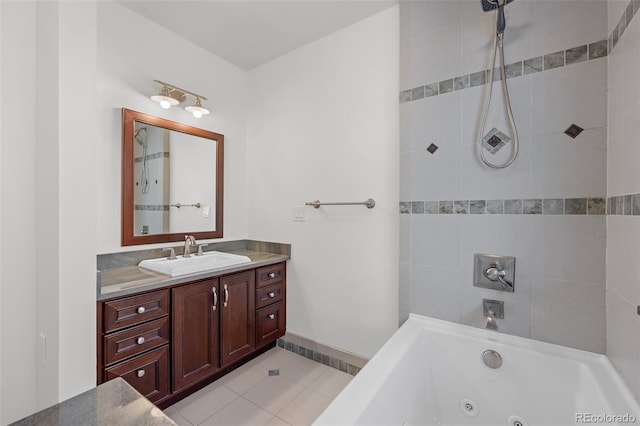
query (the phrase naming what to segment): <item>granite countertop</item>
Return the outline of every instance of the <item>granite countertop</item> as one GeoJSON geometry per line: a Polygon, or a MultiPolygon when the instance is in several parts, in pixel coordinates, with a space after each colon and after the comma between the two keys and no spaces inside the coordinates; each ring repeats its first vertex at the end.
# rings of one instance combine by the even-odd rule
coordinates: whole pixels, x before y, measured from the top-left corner
{"type": "MultiPolygon", "coordinates": [[[[104,300],[149,290],[158,289],[173,285],[268,265],[278,263],[290,259],[290,245],[286,244],[257,242],[249,240],[244,240],[236,242],[215,244],[210,244],[210,249],[248,256],[252,262],[215,270],[173,277],[144,269],[137,266],[140,259],[166,256],[166,252],[160,255],[158,250],[150,250],[146,252],[138,252],[124,260],[114,261],[110,259],[98,259],[99,266],[97,284],[97,300],[104,300]],[[109,264],[100,270],[100,264],[109,264]]],[[[100,256],[122,256],[120,254],[100,256]]]]}
{"type": "Polygon", "coordinates": [[[54,426],[131,425],[141,426],[152,425],[166,425],[177,426],[169,417],[138,392],[123,379],[118,377],[74,397],[36,413],[13,424],[19,426],[43,425],[54,426]]]}

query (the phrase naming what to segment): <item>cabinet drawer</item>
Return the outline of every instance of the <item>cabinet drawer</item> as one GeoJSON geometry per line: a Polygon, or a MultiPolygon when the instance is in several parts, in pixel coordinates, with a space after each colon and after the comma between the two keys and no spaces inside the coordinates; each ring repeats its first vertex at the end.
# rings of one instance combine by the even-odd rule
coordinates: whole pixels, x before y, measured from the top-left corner
{"type": "Polygon", "coordinates": [[[145,351],[169,343],[169,318],[165,317],[142,325],[133,327],[104,337],[105,359],[105,364],[111,364],[123,360],[128,357],[141,353],[145,351]]]}
{"type": "Polygon", "coordinates": [[[271,265],[257,269],[256,286],[259,287],[275,284],[280,282],[283,280],[284,270],[284,263],[279,264],[271,265]]]}
{"type": "Polygon", "coordinates": [[[168,315],[169,307],[169,290],[159,291],[110,301],[104,303],[104,334],[125,327],[142,323],[146,321],[168,315]]]}
{"type": "Polygon", "coordinates": [[[274,304],[258,310],[256,312],[256,347],[260,347],[267,344],[284,335],[285,331],[285,321],[284,302],[278,302],[274,304]]]}
{"type": "Polygon", "coordinates": [[[168,346],[163,347],[115,366],[109,368],[105,370],[105,381],[113,379],[117,377],[122,377],[139,392],[152,402],[156,402],[169,394],[169,377],[168,346]]]}
{"type": "Polygon", "coordinates": [[[256,289],[256,308],[260,308],[282,300],[282,291],[283,287],[281,282],[277,284],[263,287],[256,289]]]}

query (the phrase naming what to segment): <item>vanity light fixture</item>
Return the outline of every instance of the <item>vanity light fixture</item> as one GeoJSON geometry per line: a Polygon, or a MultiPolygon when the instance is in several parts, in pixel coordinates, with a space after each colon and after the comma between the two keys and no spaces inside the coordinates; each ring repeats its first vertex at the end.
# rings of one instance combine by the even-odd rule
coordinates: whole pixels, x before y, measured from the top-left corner
{"type": "Polygon", "coordinates": [[[207,98],[201,95],[185,90],[164,82],[157,80],[152,80],[155,82],[163,86],[159,94],[149,97],[154,101],[159,103],[162,108],[167,109],[173,105],[177,105],[185,101],[188,94],[194,98],[193,104],[184,109],[192,113],[194,117],[199,118],[210,113],[210,111],[203,107],[200,100],[207,100],[207,98]]]}

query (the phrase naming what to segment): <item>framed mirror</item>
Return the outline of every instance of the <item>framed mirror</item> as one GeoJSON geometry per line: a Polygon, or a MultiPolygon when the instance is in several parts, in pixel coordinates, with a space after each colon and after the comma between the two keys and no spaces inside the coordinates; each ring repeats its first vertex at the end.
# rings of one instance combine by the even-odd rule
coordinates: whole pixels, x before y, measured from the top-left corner
{"type": "Polygon", "coordinates": [[[224,135],[123,108],[122,113],[123,140],[122,145],[122,207],[121,242],[123,246],[164,242],[183,241],[186,235],[192,235],[198,239],[223,238],[223,179],[224,135]]]}

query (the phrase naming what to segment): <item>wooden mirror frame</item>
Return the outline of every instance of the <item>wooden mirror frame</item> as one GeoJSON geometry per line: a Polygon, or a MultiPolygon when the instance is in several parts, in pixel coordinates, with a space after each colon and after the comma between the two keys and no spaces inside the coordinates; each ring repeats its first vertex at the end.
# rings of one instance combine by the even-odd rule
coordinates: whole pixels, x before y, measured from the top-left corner
{"type": "Polygon", "coordinates": [[[197,239],[223,238],[223,191],[224,135],[138,112],[122,108],[122,178],[121,197],[121,242],[122,246],[169,242],[184,241],[186,235],[192,235],[197,239]],[[183,133],[216,141],[216,187],[215,198],[216,202],[215,211],[215,230],[209,231],[170,233],[143,235],[134,235],[134,149],[135,145],[134,136],[135,122],[139,122],[183,133]]]}

